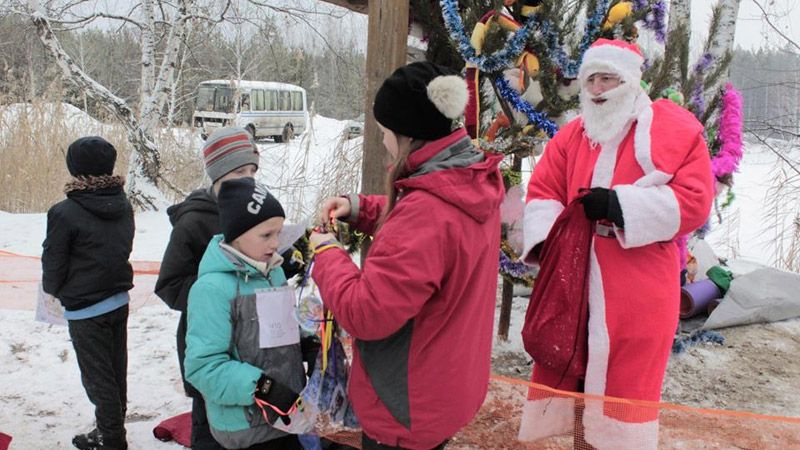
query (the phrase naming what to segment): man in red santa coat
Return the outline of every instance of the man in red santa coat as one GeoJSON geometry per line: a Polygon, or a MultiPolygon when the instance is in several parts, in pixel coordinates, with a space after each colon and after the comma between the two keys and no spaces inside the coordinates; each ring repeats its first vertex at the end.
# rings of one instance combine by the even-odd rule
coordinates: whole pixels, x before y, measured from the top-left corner
{"type": "MultiPolygon", "coordinates": [[[[563,209],[586,187],[592,191],[581,200],[587,218],[596,222],[589,258],[589,283],[588,362],[584,380],[565,376],[535,365],[532,381],[559,389],[634,400],[658,401],[679,313],[679,254],[674,238],[694,231],[707,220],[714,194],[709,156],[701,124],[686,110],[668,100],[651,101],[640,85],[643,57],[637,45],[621,41],[600,39],[586,52],[579,72],[581,116],[564,126],[549,143],[529,182],[524,221],[524,260],[537,265],[540,246],[563,209]]],[[[583,417],[585,442],[599,449],[656,449],[658,445],[658,409],[587,400],[583,417]]],[[[519,439],[530,441],[574,431],[575,399],[531,389],[523,413],[519,439]]]]}

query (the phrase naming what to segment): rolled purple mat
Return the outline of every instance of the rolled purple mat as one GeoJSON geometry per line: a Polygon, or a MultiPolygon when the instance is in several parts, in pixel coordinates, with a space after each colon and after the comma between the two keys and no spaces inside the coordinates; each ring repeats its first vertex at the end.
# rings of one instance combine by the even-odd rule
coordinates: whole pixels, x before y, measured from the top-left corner
{"type": "Polygon", "coordinates": [[[709,279],[706,279],[684,285],[681,289],[680,318],[685,319],[693,317],[702,312],[707,312],[710,303],[714,300],[722,298],[722,294],[716,284],[709,279]]]}

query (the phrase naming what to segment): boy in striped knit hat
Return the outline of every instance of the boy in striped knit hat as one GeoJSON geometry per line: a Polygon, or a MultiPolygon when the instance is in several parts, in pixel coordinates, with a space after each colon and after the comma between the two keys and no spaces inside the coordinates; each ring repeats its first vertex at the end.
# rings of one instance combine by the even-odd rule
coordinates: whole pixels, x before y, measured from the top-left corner
{"type": "MultiPolygon", "coordinates": [[[[209,136],[202,149],[206,172],[212,182],[211,187],[195,190],[182,202],[167,209],[173,229],[163,259],[154,292],[171,308],[181,312],[177,333],[177,348],[182,378],[184,374],[185,339],[187,326],[186,317],[188,294],[197,277],[199,263],[212,236],[221,232],[217,197],[222,181],[247,177],[253,178],[258,170],[259,154],[250,134],[241,127],[221,128],[209,136]]],[[[184,388],[187,395],[193,398],[191,448],[196,450],[223,449],[210,434],[204,401],[200,393],[184,379],[184,388]]]]}

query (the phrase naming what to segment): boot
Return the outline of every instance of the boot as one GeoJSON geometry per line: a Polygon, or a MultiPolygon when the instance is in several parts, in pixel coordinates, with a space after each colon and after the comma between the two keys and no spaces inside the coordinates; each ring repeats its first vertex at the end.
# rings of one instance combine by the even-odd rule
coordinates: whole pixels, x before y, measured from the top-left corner
{"type": "Polygon", "coordinates": [[[72,440],[72,444],[80,450],[127,450],[128,446],[126,440],[122,439],[117,442],[110,440],[105,440],[98,430],[96,428],[89,432],[89,433],[76,435],[72,440]]]}

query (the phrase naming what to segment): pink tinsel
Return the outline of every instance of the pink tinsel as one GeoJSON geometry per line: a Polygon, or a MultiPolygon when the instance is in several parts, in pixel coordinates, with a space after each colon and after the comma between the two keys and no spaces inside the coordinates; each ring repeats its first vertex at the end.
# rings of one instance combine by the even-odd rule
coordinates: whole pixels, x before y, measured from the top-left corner
{"type": "Polygon", "coordinates": [[[742,107],[743,102],[741,93],[735,89],[731,83],[727,83],[722,99],[719,133],[718,137],[721,143],[721,148],[711,162],[713,175],[718,178],[731,174],[736,171],[743,154],[742,149],[743,116],[742,107]]]}

